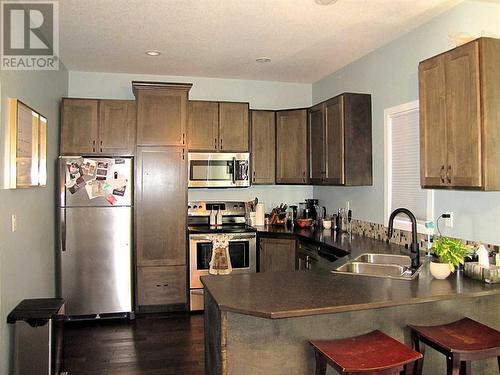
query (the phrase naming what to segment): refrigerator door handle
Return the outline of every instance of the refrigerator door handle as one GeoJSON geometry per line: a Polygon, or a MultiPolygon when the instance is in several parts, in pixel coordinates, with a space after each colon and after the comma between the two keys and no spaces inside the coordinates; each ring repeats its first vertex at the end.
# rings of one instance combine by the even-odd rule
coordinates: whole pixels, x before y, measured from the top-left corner
{"type": "Polygon", "coordinates": [[[62,213],[61,211],[60,229],[61,233],[61,251],[64,252],[66,251],[66,209],[61,209],[62,213]]]}

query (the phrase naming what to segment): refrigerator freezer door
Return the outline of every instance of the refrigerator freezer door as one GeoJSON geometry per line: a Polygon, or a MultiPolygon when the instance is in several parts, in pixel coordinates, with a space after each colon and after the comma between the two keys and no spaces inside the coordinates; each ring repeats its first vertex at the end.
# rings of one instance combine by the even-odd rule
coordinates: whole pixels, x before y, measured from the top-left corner
{"type": "Polygon", "coordinates": [[[133,198],[133,160],[130,158],[86,158],[78,156],[72,157],[59,157],[59,174],[60,178],[59,185],[59,207],[98,207],[121,206],[131,206],[133,198]]]}
{"type": "Polygon", "coordinates": [[[127,312],[132,311],[132,280],[131,264],[132,232],[132,208],[126,207],[118,207],[82,208],[62,208],[60,215],[65,218],[66,223],[65,234],[65,250],[61,248],[61,293],[66,302],[66,315],[85,315],[106,313],[127,312]]]}

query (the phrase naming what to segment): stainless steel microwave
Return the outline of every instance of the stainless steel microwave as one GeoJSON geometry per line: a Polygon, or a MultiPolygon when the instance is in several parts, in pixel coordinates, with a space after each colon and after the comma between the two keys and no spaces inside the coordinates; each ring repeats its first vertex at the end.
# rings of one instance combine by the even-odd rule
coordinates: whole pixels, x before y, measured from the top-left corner
{"type": "Polygon", "coordinates": [[[249,153],[194,153],[190,152],[188,156],[189,164],[189,180],[188,187],[246,187],[250,186],[249,169],[249,153]]]}

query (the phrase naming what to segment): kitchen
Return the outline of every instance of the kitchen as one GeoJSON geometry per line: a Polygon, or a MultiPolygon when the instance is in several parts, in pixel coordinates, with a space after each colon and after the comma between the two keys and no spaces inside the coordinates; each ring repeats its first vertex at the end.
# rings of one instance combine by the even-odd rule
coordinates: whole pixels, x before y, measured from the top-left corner
{"type": "MultiPolygon", "coordinates": [[[[65,72],[35,73],[30,72],[16,73],[1,71],[3,104],[7,97],[17,97],[46,115],[53,126],[48,139],[48,163],[49,179],[47,189],[1,190],[2,218],[2,265],[1,296],[3,353],[10,353],[13,328],[5,324],[6,316],[22,298],[55,296],[55,269],[54,252],[56,237],[48,234],[53,233],[56,221],[52,214],[57,206],[53,196],[56,189],[55,161],[60,154],[58,134],[59,103],[62,97],[97,99],[134,100],[132,81],[193,83],[188,100],[249,103],[250,110],[283,110],[299,108],[308,108],[345,92],[366,93],[371,95],[372,107],[373,185],[351,187],[310,184],[286,185],[258,185],[241,189],[189,189],[187,201],[231,201],[246,202],[258,197],[268,211],[282,202],[292,206],[307,199],[319,199],[319,206],[326,206],[330,215],[349,201],[355,220],[387,226],[384,210],[384,110],[418,99],[418,62],[451,49],[454,45],[449,38],[450,33],[467,32],[475,36],[500,34],[496,21],[498,14],[498,3],[470,1],[450,8],[413,30],[418,24],[408,26],[397,40],[386,40],[379,48],[356,61],[331,74],[335,69],[329,70],[321,77],[311,79],[308,83],[294,83],[293,79],[281,79],[289,82],[265,82],[265,75],[259,80],[238,80],[236,74],[226,79],[182,77],[186,73],[149,71],[154,74],[123,73],[99,67],[88,70],[77,65],[65,72]],[[11,216],[17,214],[17,232],[11,232],[11,216]],[[39,244],[40,250],[33,250],[33,243],[39,244]]],[[[434,219],[443,212],[454,212],[454,227],[440,226],[443,233],[449,236],[496,245],[500,242],[496,228],[498,193],[448,189],[434,191],[434,219]]],[[[334,13],[341,0],[326,11],[334,13]]],[[[2,358],[2,366],[10,366],[9,361],[2,358]]],[[[206,72],[202,77],[213,76],[206,72]]],[[[7,112],[4,103],[1,111],[7,112]]]]}

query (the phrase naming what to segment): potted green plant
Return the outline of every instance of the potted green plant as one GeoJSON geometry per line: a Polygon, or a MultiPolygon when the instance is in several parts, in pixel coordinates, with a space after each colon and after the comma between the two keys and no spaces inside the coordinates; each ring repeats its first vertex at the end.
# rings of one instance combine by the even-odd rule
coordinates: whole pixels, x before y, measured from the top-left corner
{"type": "Polygon", "coordinates": [[[434,255],[433,259],[431,259],[430,267],[430,271],[433,276],[438,279],[446,279],[460,264],[464,264],[464,259],[469,253],[471,249],[471,246],[464,243],[459,239],[454,239],[446,237],[440,237],[434,241],[432,247],[434,255]]]}

